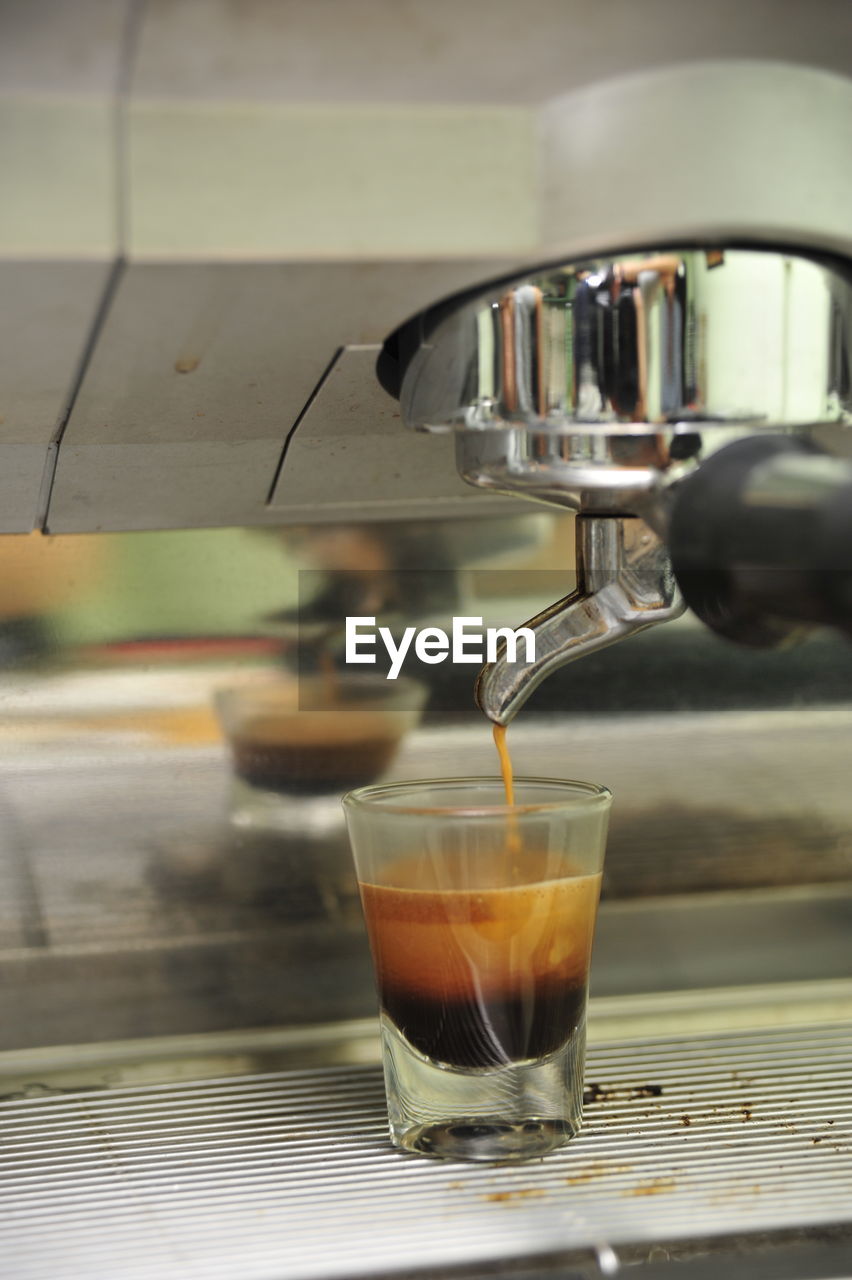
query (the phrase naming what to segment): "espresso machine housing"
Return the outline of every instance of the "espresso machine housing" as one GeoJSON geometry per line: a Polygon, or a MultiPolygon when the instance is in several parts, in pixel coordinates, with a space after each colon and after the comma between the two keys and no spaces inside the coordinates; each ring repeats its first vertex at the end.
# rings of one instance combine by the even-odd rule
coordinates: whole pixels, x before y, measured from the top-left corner
{"type": "MultiPolygon", "coordinates": [[[[667,268],[662,258],[692,248],[729,248],[727,263],[707,280],[731,281],[736,246],[849,260],[852,183],[844,159],[852,143],[846,5],[771,5],[771,22],[751,7],[722,0],[685,20],[673,0],[615,4],[604,17],[581,1],[538,0],[522,14],[509,2],[490,5],[485,29],[479,4],[413,4],[407,28],[390,0],[335,6],[335,22],[320,29],[316,5],[249,3],[237,15],[208,0],[106,6],[102,0],[39,1],[4,8],[2,161],[8,198],[0,212],[0,379],[6,390],[0,434],[0,530],[63,533],[506,514],[522,509],[515,480],[509,500],[459,478],[450,441],[406,432],[374,369],[387,339],[416,315],[435,315],[447,298],[482,295],[495,282],[559,282],[550,264],[591,264],[576,305],[599,309],[610,286],[591,269],[621,263],[627,276],[646,252],[658,258],[657,284],[624,278],[614,307],[624,328],[646,290],[656,326],[659,291],[675,308],[702,255],[667,268]]],[[[784,422],[838,417],[842,409],[793,404],[781,418],[755,384],[780,377],[782,313],[815,325],[779,276],[710,289],[713,310],[739,297],[741,331],[763,338],[743,400],[720,407],[725,422],[745,412],[784,422]]],[[[645,407],[628,408],[629,386],[605,387],[606,408],[570,403],[576,439],[590,430],[589,414],[641,423],[645,407]]],[[[707,352],[711,380],[745,357],[733,344],[707,352]]],[[[446,422],[458,404],[411,404],[408,382],[404,409],[446,422]]],[[[647,405],[648,422],[673,413],[672,388],[647,405]]],[[[534,331],[535,304],[522,288],[515,298],[519,341],[525,309],[534,331]]],[[[683,332],[684,359],[702,358],[702,332],[683,332]]],[[[478,450],[489,440],[484,403],[475,427],[478,450]]],[[[472,453],[461,471],[480,468],[472,453]]]]}
{"type": "MultiPolygon", "coordinates": [[[[542,658],[532,673],[486,672],[479,698],[492,719],[507,720],[538,678],[565,658],[677,613],[683,596],[719,629],[750,637],[787,632],[787,614],[832,620],[848,591],[836,584],[818,605],[802,581],[750,606],[752,551],[693,528],[689,512],[705,504],[712,483],[686,477],[731,437],[836,427],[820,447],[836,452],[848,423],[849,299],[852,115],[844,5],[774,6],[772,23],[725,0],[684,22],[676,4],[618,5],[605,21],[628,24],[632,39],[613,43],[587,5],[540,0],[522,17],[510,3],[490,6],[487,36],[477,24],[477,6],[414,6],[424,27],[412,46],[391,2],[340,6],[333,30],[319,33],[311,5],[247,6],[234,32],[224,11],[201,0],[102,11],[98,0],[62,8],[47,1],[8,8],[4,173],[15,196],[0,213],[0,295],[5,336],[0,367],[9,406],[0,425],[0,528],[65,533],[515,513],[529,496],[579,512],[580,599],[570,616],[559,608],[536,620],[542,658]],[[456,443],[404,431],[399,414],[417,428],[455,430],[456,443]],[[708,586],[720,555],[738,581],[708,586]],[[291,61],[282,75],[268,51],[286,45],[291,61]],[[425,39],[429,59],[411,58],[425,39]]],[[[797,492],[844,488],[847,473],[790,445],[783,459],[737,453],[790,499],[791,471],[807,471],[797,492]]],[[[835,558],[846,534],[828,514],[824,540],[835,558]]],[[[716,486],[739,493],[743,475],[716,486]]]]}

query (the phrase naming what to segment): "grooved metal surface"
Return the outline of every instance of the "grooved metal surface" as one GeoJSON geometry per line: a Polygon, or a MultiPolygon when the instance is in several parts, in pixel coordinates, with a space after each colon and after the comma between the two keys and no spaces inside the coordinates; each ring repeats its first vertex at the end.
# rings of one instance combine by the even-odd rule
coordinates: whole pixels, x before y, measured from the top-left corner
{"type": "Polygon", "coordinates": [[[450,1164],[397,1153],[387,1142],[382,1081],[378,1067],[346,1067],[7,1100],[0,1107],[0,1272],[17,1280],[167,1277],[198,1280],[358,1276],[516,1257],[557,1250],[842,1223],[852,1219],[852,1025],[595,1046],[587,1063],[586,1127],[573,1144],[542,1161],[515,1167],[450,1164]]]}

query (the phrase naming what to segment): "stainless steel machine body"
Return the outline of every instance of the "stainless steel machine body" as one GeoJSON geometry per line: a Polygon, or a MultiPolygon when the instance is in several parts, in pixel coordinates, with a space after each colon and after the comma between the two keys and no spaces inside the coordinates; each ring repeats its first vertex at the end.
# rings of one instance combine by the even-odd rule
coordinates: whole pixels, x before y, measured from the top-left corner
{"type": "MultiPolygon", "coordinates": [[[[850,98],[847,13],[842,3],[745,5],[719,0],[686,20],[675,0],[617,1],[604,16],[585,0],[536,0],[522,12],[512,3],[420,4],[373,0],[335,4],[327,21],[309,0],[249,1],[237,14],[215,0],[110,4],[104,0],[38,1],[4,6],[2,160],[8,193],[0,222],[4,407],[0,435],[3,530],[64,532],[199,527],[506,510],[498,498],[470,492],[456,474],[450,442],[400,435],[397,404],[376,383],[374,365],[385,339],[405,321],[461,291],[634,247],[741,243],[850,257],[850,98]]],[[[749,295],[757,326],[772,345],[760,314],[785,306],[757,282],[749,295]]]]}

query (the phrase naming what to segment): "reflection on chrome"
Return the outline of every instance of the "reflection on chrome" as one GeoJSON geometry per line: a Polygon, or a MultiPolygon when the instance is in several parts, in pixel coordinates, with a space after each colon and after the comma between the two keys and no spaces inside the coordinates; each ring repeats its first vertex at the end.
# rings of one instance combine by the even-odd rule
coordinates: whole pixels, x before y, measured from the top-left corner
{"type": "Polygon", "coordinates": [[[648,432],[667,427],[693,431],[697,424],[800,425],[852,419],[849,369],[852,286],[839,270],[801,255],[737,248],[676,250],[599,259],[557,267],[468,300],[436,323],[425,316],[421,342],[404,371],[401,398],[406,422],[419,428],[481,430],[521,426],[538,431],[648,432]]]}

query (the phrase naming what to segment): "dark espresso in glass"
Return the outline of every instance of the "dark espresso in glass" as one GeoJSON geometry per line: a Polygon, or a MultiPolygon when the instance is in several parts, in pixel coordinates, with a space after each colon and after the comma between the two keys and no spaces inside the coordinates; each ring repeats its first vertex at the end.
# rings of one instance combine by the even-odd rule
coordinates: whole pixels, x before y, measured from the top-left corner
{"type": "Polygon", "coordinates": [[[564,1047],[583,1020],[589,964],[601,875],[577,875],[567,861],[554,865],[554,858],[512,846],[497,861],[507,882],[499,887],[477,882],[466,859],[443,857],[439,866],[421,856],[403,859],[387,868],[388,884],[360,884],[383,1012],[412,1047],[431,1061],[461,1069],[486,1069],[546,1057],[564,1047]]]}
{"type": "Polygon", "coordinates": [[[272,711],[248,717],[231,739],[235,773],[252,787],[290,795],[338,792],[363,785],[383,773],[394,756],[400,734],[387,717],[378,712],[347,711],[338,713],[323,711],[301,714],[272,711]]]}

